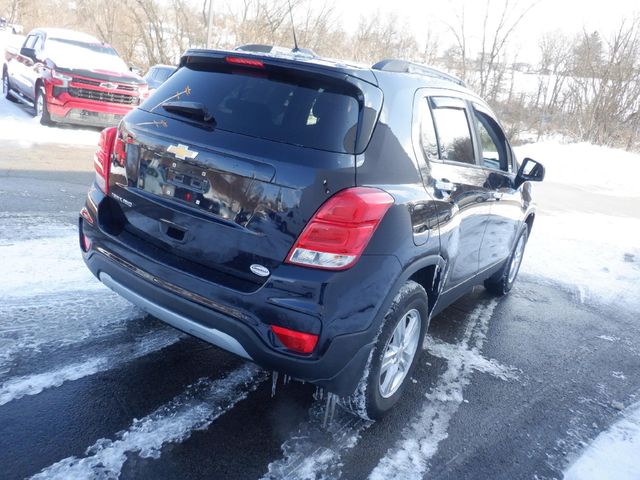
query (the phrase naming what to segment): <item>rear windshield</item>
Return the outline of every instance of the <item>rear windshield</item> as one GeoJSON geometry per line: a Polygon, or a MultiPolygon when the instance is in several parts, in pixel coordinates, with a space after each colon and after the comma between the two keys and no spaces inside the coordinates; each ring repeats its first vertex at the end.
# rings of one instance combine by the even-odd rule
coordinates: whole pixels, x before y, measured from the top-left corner
{"type": "Polygon", "coordinates": [[[161,107],[163,102],[178,100],[202,103],[215,121],[215,129],[312,148],[343,153],[354,153],[359,115],[359,104],[352,86],[344,82],[322,77],[305,76],[246,69],[229,69],[225,71],[198,70],[196,65],[180,68],[142,105],[142,109],[177,119],[182,117],[168,112],[161,107]]]}

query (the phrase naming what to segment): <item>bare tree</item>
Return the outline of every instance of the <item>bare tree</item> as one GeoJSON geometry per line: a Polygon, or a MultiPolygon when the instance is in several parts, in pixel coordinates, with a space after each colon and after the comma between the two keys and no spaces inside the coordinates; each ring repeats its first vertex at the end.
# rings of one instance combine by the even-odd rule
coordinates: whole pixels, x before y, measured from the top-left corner
{"type": "Polygon", "coordinates": [[[481,96],[494,100],[497,99],[506,70],[506,48],[511,37],[528,13],[538,4],[540,0],[500,0],[496,2],[489,0],[483,0],[482,27],[478,44],[477,60],[471,69],[468,61],[470,53],[470,37],[467,26],[467,13],[464,4],[455,11],[455,22],[446,24],[447,28],[454,38],[459,60],[459,69],[458,74],[475,88],[481,96]]]}

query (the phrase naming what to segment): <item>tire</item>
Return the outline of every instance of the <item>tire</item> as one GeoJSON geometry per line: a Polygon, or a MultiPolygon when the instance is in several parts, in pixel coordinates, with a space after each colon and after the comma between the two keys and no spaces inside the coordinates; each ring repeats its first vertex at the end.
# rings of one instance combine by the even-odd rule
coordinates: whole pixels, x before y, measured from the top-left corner
{"type": "Polygon", "coordinates": [[[40,118],[40,124],[47,126],[52,125],[52,121],[49,113],[46,101],[46,95],[44,87],[40,86],[38,88],[34,105],[35,116],[40,118]]]}
{"type": "Polygon", "coordinates": [[[7,71],[3,69],[2,86],[3,84],[2,91],[2,92],[5,98],[10,101],[15,103],[18,101],[11,95],[10,90],[10,82],[7,71]]]}
{"type": "Polygon", "coordinates": [[[383,325],[364,372],[355,393],[339,400],[339,404],[345,409],[362,418],[376,420],[381,418],[400,400],[423,349],[422,342],[429,323],[427,294],[421,285],[413,281],[407,281],[397,294],[385,316],[383,325]],[[391,352],[401,346],[403,354],[394,354],[392,359],[391,352]],[[401,342],[401,325],[405,325],[404,333],[406,342],[401,342]],[[383,359],[386,364],[383,372],[383,359]],[[412,333],[406,329],[411,329],[412,333]]]}
{"type": "Polygon", "coordinates": [[[502,296],[507,294],[512,288],[517,278],[528,238],[528,227],[525,223],[509,257],[501,269],[489,278],[484,281],[484,285],[487,290],[495,295],[502,296]]]}

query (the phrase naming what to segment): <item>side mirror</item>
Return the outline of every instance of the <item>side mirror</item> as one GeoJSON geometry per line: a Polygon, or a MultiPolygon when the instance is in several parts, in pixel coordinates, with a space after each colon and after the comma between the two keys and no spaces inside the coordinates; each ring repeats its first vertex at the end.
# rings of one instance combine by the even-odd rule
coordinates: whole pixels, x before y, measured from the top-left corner
{"type": "Polygon", "coordinates": [[[26,47],[22,47],[20,50],[20,55],[35,61],[35,49],[26,47]]]}
{"type": "Polygon", "coordinates": [[[530,158],[525,158],[517,173],[516,178],[516,188],[522,184],[527,181],[543,181],[545,176],[545,169],[543,165],[534,160],[530,158]]]}

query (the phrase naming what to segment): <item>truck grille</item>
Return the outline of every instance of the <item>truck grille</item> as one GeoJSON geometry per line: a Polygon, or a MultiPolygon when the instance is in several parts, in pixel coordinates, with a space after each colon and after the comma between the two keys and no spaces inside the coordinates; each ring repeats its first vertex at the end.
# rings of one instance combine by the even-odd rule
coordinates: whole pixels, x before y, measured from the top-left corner
{"type": "MultiPolygon", "coordinates": [[[[74,78],[72,82],[77,83],[86,84],[94,86],[99,86],[103,83],[109,83],[111,82],[93,80],[82,78],[74,78]]],[[[121,84],[117,84],[117,89],[125,91],[136,91],[137,87],[134,85],[121,84]]]]}
{"type": "Polygon", "coordinates": [[[67,92],[72,96],[85,99],[103,102],[132,105],[139,105],[139,97],[117,93],[106,92],[95,90],[74,87],[70,87],[67,92]]]}

